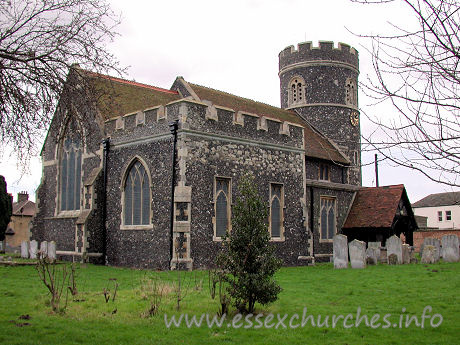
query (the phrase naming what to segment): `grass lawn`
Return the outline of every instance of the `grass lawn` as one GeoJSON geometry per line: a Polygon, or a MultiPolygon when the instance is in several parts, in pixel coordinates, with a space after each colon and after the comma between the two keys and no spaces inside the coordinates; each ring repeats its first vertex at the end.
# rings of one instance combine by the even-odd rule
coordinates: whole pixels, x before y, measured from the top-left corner
{"type": "Polygon", "coordinates": [[[175,310],[174,285],[177,281],[177,272],[157,272],[88,265],[80,266],[77,271],[77,286],[79,294],[69,300],[65,313],[52,313],[49,304],[50,297],[33,266],[0,266],[0,344],[209,344],[213,343],[266,344],[460,344],[460,263],[440,263],[432,265],[419,264],[398,266],[377,265],[363,270],[334,270],[330,263],[309,267],[281,268],[276,277],[283,289],[278,301],[268,306],[256,305],[257,311],[264,314],[259,323],[252,317],[253,328],[243,328],[250,324],[244,320],[235,323],[241,328],[226,327],[234,315],[229,316],[221,328],[214,326],[209,329],[205,322],[201,327],[188,328],[183,322],[180,327],[166,327],[164,317],[185,313],[199,317],[204,313],[214,316],[218,309],[217,301],[210,298],[207,272],[199,271],[186,273],[187,294],[181,303],[180,313],[175,310]],[[168,295],[163,299],[159,314],[152,317],[143,317],[149,306],[149,301],[145,299],[145,285],[141,286],[146,277],[155,277],[166,283],[168,295]],[[432,306],[432,311],[427,313],[423,329],[413,324],[405,328],[406,317],[415,315],[420,323],[425,306],[432,306]],[[358,307],[369,320],[377,313],[381,317],[372,324],[378,328],[366,327],[364,318],[358,327],[354,327],[358,307]],[[119,286],[115,300],[106,303],[103,293],[104,288],[110,289],[112,294],[115,281],[110,278],[115,278],[119,286]],[[301,323],[305,306],[307,310],[305,316],[314,315],[315,328],[309,323],[293,329],[289,327],[289,319],[295,327],[301,323]],[[341,317],[333,329],[332,317],[352,315],[344,322],[341,317]],[[322,324],[328,315],[328,326],[317,327],[318,315],[322,324]],[[430,321],[435,325],[439,324],[441,317],[431,318],[434,314],[441,314],[443,319],[439,327],[431,327],[430,321]],[[284,325],[278,324],[277,313],[281,319],[287,314],[284,325]],[[273,321],[267,322],[269,312],[275,315],[273,321]],[[273,328],[259,327],[264,321],[273,328]],[[30,315],[29,319],[19,318],[23,315],[30,315]],[[402,328],[398,327],[402,316],[402,328]]]}

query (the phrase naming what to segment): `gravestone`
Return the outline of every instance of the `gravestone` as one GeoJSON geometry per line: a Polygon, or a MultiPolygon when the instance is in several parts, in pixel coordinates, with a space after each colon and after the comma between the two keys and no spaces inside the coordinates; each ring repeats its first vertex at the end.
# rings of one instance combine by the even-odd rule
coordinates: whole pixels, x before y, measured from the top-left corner
{"type": "Polygon", "coordinates": [[[368,248],[375,248],[380,249],[381,247],[381,242],[368,242],[368,248]]]}
{"type": "Polygon", "coordinates": [[[41,256],[45,258],[46,256],[47,258],[48,252],[48,242],[46,241],[42,241],[40,247],[41,256]]]}
{"type": "Polygon", "coordinates": [[[338,234],[333,237],[333,256],[334,268],[338,269],[347,268],[348,268],[348,245],[347,236],[340,234],[338,234]]]}
{"type": "Polygon", "coordinates": [[[449,262],[458,262],[460,258],[459,251],[459,240],[457,235],[446,235],[441,238],[442,245],[442,256],[444,261],[449,262]]]}
{"type": "Polygon", "coordinates": [[[407,244],[403,244],[402,247],[402,258],[403,264],[409,264],[411,261],[411,249],[409,245],[407,244]]]}
{"type": "Polygon", "coordinates": [[[379,259],[380,263],[387,263],[387,250],[386,248],[382,248],[381,250],[380,248],[380,257],[379,259]]]}
{"type": "Polygon", "coordinates": [[[387,239],[386,244],[388,258],[391,254],[396,254],[397,258],[397,264],[402,264],[402,242],[400,238],[395,235],[394,235],[387,239]]]}
{"type": "Polygon", "coordinates": [[[439,259],[441,254],[441,244],[440,240],[435,238],[427,237],[428,238],[424,238],[423,245],[422,243],[420,255],[423,256],[423,249],[425,245],[431,245],[435,247],[436,249],[436,254],[435,252],[436,259],[435,257],[436,262],[440,260],[439,259]]]}
{"type": "Polygon", "coordinates": [[[348,244],[349,250],[349,256],[352,269],[353,268],[361,269],[362,268],[366,268],[366,243],[355,239],[356,240],[354,240],[348,244]]]}
{"type": "Polygon", "coordinates": [[[397,254],[393,253],[391,253],[388,257],[388,264],[391,265],[397,265],[398,263],[398,259],[397,254]]]}
{"type": "Polygon", "coordinates": [[[55,241],[50,241],[48,244],[48,252],[47,250],[49,260],[51,261],[55,261],[56,259],[56,245],[55,241]]]}
{"type": "Polygon", "coordinates": [[[410,263],[418,263],[418,260],[415,255],[416,254],[415,249],[416,248],[412,246],[411,248],[410,259],[410,263]]]}
{"type": "Polygon", "coordinates": [[[422,254],[421,263],[428,264],[436,263],[436,247],[432,245],[426,245],[425,244],[424,249],[422,254]]]}
{"type": "Polygon", "coordinates": [[[22,241],[21,244],[21,258],[25,258],[25,259],[29,258],[29,242],[27,241],[22,241]]]}
{"type": "Polygon", "coordinates": [[[33,240],[31,241],[30,242],[29,252],[30,256],[28,256],[32,259],[36,259],[37,258],[38,244],[36,240],[33,240]]]}
{"type": "Polygon", "coordinates": [[[375,265],[378,263],[380,256],[380,247],[378,248],[372,247],[368,247],[366,251],[366,260],[367,264],[371,265],[375,265]]]}

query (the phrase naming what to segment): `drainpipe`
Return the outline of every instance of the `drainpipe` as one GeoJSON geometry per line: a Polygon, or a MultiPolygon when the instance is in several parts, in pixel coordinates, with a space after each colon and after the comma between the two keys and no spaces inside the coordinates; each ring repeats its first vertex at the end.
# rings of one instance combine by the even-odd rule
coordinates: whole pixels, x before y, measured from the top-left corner
{"type": "Polygon", "coordinates": [[[170,131],[173,136],[173,143],[172,162],[172,166],[171,189],[171,194],[170,217],[170,264],[172,263],[173,257],[173,236],[174,214],[174,196],[175,186],[176,164],[176,157],[177,135],[178,125],[179,119],[169,123],[169,127],[170,131]]]}
{"type": "Polygon", "coordinates": [[[315,264],[314,249],[314,189],[312,185],[310,188],[310,219],[311,239],[311,250],[312,264],[315,264]]]}
{"type": "Polygon", "coordinates": [[[102,141],[103,149],[103,198],[102,196],[103,202],[102,212],[103,228],[103,254],[104,264],[106,265],[108,264],[107,257],[107,226],[106,224],[107,216],[107,165],[108,155],[110,147],[110,138],[107,138],[102,141]]]}

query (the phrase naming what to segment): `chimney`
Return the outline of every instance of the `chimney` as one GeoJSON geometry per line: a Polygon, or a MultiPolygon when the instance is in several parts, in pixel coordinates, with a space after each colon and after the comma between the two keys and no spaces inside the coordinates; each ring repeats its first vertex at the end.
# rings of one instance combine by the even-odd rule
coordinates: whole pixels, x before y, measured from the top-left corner
{"type": "Polygon", "coordinates": [[[18,203],[25,201],[27,201],[29,198],[29,196],[28,192],[24,191],[19,193],[18,193],[17,197],[18,203]]]}

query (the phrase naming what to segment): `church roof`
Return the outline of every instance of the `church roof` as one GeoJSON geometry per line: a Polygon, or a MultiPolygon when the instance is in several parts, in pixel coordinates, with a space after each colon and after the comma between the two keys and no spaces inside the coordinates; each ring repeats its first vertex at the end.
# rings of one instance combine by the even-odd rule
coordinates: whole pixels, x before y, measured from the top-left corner
{"type": "Polygon", "coordinates": [[[392,225],[398,209],[401,199],[407,200],[404,185],[395,185],[379,187],[364,187],[357,191],[355,198],[348,216],[343,228],[390,228],[392,225]]]}
{"type": "Polygon", "coordinates": [[[218,105],[238,111],[241,111],[255,114],[280,121],[285,121],[301,125],[304,129],[306,155],[309,157],[333,161],[344,164],[349,164],[350,162],[328,139],[292,110],[286,110],[263,103],[231,94],[221,91],[191,83],[187,83],[201,100],[207,100],[212,102],[213,104],[218,105]]]}
{"type": "Polygon", "coordinates": [[[98,109],[104,120],[106,120],[151,107],[159,105],[164,105],[170,102],[180,99],[180,95],[177,91],[169,90],[145,84],[106,75],[83,71],[93,78],[95,89],[102,95],[98,100],[98,109]]]}
{"type": "Polygon", "coordinates": [[[431,194],[416,202],[412,206],[413,208],[428,207],[450,206],[453,205],[460,205],[460,192],[448,192],[446,193],[441,193],[431,194]]]}

